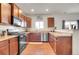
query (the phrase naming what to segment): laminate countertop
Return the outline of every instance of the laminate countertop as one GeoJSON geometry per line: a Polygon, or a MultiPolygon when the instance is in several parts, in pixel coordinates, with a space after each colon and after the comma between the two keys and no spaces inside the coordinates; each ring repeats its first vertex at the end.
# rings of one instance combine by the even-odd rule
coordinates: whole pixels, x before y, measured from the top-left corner
{"type": "Polygon", "coordinates": [[[72,33],[68,33],[60,32],[50,32],[48,33],[56,37],[68,37],[72,36],[72,33]]]}
{"type": "Polygon", "coordinates": [[[15,37],[18,37],[18,35],[8,35],[0,37],[0,41],[8,40],[15,37]]]}

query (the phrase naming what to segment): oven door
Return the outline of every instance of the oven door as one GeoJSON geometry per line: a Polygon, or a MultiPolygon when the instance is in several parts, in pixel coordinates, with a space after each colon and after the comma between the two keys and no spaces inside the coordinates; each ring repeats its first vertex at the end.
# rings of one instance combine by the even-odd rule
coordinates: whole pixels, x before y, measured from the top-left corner
{"type": "Polygon", "coordinates": [[[21,53],[26,47],[26,35],[22,34],[20,34],[19,37],[19,54],[21,54],[21,53]]]}

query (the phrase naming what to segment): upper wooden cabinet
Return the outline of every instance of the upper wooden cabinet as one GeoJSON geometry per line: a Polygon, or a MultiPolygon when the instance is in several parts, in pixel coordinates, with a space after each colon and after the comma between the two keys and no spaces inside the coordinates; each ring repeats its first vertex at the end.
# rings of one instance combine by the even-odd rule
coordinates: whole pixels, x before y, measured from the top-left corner
{"type": "Polygon", "coordinates": [[[19,16],[19,8],[14,4],[12,4],[12,16],[20,17],[19,16]]]}
{"type": "Polygon", "coordinates": [[[32,21],[30,17],[26,17],[27,26],[30,28],[32,23],[32,21]]]}
{"type": "Polygon", "coordinates": [[[52,17],[48,17],[48,27],[54,27],[54,18],[52,17]]]}
{"type": "Polygon", "coordinates": [[[11,23],[11,5],[7,3],[1,3],[0,6],[0,23],[12,24],[11,23]]]}
{"type": "Polygon", "coordinates": [[[1,3],[0,6],[0,23],[5,23],[13,25],[14,16],[18,18],[18,20],[21,20],[22,22],[22,27],[27,27],[25,26],[30,27],[31,27],[31,18],[27,17],[28,16],[23,15],[22,11],[16,4],[12,3],[1,3]],[[27,24],[27,25],[26,26],[26,24],[27,24]]]}
{"type": "Polygon", "coordinates": [[[23,19],[23,15],[24,16],[21,9],[19,9],[19,18],[22,19],[23,19]]]}

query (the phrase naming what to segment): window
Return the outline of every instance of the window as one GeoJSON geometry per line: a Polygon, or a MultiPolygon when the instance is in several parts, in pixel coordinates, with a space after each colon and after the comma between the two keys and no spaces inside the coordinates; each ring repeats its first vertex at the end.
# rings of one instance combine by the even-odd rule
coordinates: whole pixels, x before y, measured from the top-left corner
{"type": "Polygon", "coordinates": [[[38,29],[43,29],[44,27],[44,22],[42,21],[36,21],[35,24],[35,28],[38,29]]]}
{"type": "Polygon", "coordinates": [[[65,21],[65,29],[78,29],[78,26],[77,21],[65,21]]]}

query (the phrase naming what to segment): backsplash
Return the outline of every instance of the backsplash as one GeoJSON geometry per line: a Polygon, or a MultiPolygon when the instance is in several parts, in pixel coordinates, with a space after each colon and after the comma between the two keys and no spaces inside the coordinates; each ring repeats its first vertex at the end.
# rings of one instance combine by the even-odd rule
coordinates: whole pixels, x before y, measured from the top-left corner
{"type": "Polygon", "coordinates": [[[20,27],[11,26],[7,25],[0,25],[0,31],[6,31],[7,29],[11,29],[15,31],[25,31],[25,29],[20,27]]]}

